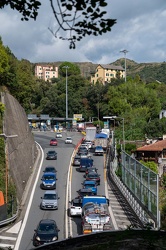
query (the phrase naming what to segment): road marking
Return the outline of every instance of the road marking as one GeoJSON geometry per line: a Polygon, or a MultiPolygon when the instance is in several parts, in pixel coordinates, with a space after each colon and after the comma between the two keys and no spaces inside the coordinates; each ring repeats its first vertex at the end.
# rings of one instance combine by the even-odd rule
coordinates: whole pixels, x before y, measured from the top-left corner
{"type": "Polygon", "coordinates": [[[17,233],[18,234],[21,227],[22,221],[22,220],[17,223],[12,227],[8,230],[5,232],[10,233],[17,233]]]}
{"type": "Polygon", "coordinates": [[[37,142],[37,146],[38,145],[40,149],[42,154],[42,158],[39,166],[38,171],[33,187],[29,201],[26,211],[23,222],[21,227],[20,232],[17,239],[14,250],[18,250],[19,248],[20,242],[25,228],[28,218],[32,202],[35,191],[38,181],[41,170],[44,157],[44,153],[42,148],[37,142]]]}
{"type": "Polygon", "coordinates": [[[16,240],[18,238],[14,237],[10,237],[4,236],[0,236],[0,239],[7,240],[16,240]]]}
{"type": "Polygon", "coordinates": [[[11,244],[2,244],[1,242],[0,247],[6,248],[10,248],[8,247],[12,248],[15,246],[11,244]]]}

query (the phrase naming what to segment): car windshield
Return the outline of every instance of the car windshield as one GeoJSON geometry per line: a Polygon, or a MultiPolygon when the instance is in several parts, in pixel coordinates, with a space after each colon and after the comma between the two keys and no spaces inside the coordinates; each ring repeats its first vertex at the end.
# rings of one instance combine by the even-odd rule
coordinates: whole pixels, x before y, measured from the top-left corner
{"type": "Polygon", "coordinates": [[[45,194],[44,197],[44,199],[48,200],[46,199],[50,200],[55,199],[57,198],[56,195],[56,194],[45,194]]]}
{"type": "Polygon", "coordinates": [[[65,139],[70,140],[71,140],[71,137],[68,137],[65,139]]]}
{"type": "Polygon", "coordinates": [[[48,155],[53,155],[57,153],[54,151],[50,151],[49,150],[48,155]]]}
{"type": "Polygon", "coordinates": [[[43,176],[43,180],[55,180],[55,177],[53,176],[43,176]]]}
{"type": "Polygon", "coordinates": [[[55,230],[55,225],[53,224],[40,224],[38,230],[38,231],[43,232],[54,232],[55,230]]]}
{"type": "Polygon", "coordinates": [[[45,170],[45,172],[56,172],[55,168],[53,167],[46,167],[45,170]]]}
{"type": "Polygon", "coordinates": [[[86,188],[90,188],[95,187],[95,184],[86,184],[84,185],[86,188]]]}
{"type": "Polygon", "coordinates": [[[98,174],[93,172],[91,173],[90,174],[89,172],[88,177],[93,178],[97,178],[98,176],[98,174]]]}

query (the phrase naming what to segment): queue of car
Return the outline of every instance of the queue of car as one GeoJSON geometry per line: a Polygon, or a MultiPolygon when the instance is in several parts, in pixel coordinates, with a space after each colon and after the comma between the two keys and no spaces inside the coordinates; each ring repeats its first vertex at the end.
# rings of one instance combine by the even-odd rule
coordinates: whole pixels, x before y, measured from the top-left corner
{"type": "MultiPolygon", "coordinates": [[[[49,165],[45,167],[41,180],[40,188],[45,191],[45,192],[41,198],[40,209],[43,210],[57,210],[58,208],[58,201],[59,199],[57,191],[56,192],[57,171],[54,166],[50,165],[49,165]]],[[[35,231],[33,237],[33,245],[36,247],[45,244],[53,242],[58,240],[58,234],[59,230],[55,221],[51,219],[42,219],[39,223],[34,231],[35,231]]],[[[54,150],[50,150],[47,152],[46,159],[49,160],[57,160],[57,152],[54,150]]],[[[57,132],[56,137],[56,138],[52,138],[50,141],[50,146],[57,146],[58,144],[57,138],[62,138],[62,134],[57,132]]]]}
{"type": "Polygon", "coordinates": [[[87,142],[86,143],[85,139],[79,147],[75,156],[73,160],[73,166],[79,167],[79,172],[84,172],[84,180],[82,183],[82,187],[77,191],[79,195],[69,202],[70,204],[69,211],[70,209],[70,216],[81,216],[82,210],[82,201],[83,197],[88,196],[92,196],[97,195],[97,186],[100,185],[100,176],[97,171],[98,169],[94,167],[93,162],[92,154],[96,155],[95,154],[95,152],[93,148],[93,143],[89,141],[87,142]]]}

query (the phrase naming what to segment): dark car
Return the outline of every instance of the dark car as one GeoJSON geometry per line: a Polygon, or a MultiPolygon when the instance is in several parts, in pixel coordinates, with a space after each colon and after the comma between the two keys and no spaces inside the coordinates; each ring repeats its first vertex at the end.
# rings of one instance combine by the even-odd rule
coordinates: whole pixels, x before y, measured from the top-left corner
{"type": "Polygon", "coordinates": [[[81,158],[80,162],[80,166],[79,171],[81,172],[85,172],[86,170],[87,169],[93,166],[93,159],[89,158],[81,158]]]}
{"type": "Polygon", "coordinates": [[[54,138],[50,140],[50,146],[57,146],[58,144],[57,140],[54,138]]]}
{"type": "Polygon", "coordinates": [[[40,184],[41,189],[47,189],[51,190],[52,189],[56,189],[56,182],[57,178],[56,177],[56,173],[50,172],[44,172],[44,173],[41,180],[42,181],[41,186],[40,184]]]}
{"type": "Polygon", "coordinates": [[[86,176],[86,180],[91,180],[96,181],[97,184],[100,185],[100,177],[98,173],[93,172],[89,172],[86,176]]]}
{"type": "Polygon", "coordinates": [[[83,188],[86,189],[91,189],[91,190],[95,196],[96,194],[97,196],[97,186],[96,181],[85,180],[83,183],[83,188]]]}
{"type": "Polygon", "coordinates": [[[55,221],[50,219],[44,219],[40,221],[37,227],[34,231],[35,231],[33,238],[33,245],[36,247],[45,244],[53,242],[58,240],[58,232],[61,230],[59,230],[55,221]]]}
{"type": "Polygon", "coordinates": [[[47,168],[46,166],[43,172],[51,172],[56,173],[58,171],[54,168],[56,167],[51,166],[47,166],[47,168]]]}
{"type": "Polygon", "coordinates": [[[78,193],[80,197],[89,196],[93,196],[94,194],[91,189],[87,189],[83,188],[79,190],[78,189],[78,193]]]}
{"type": "Polygon", "coordinates": [[[73,166],[80,166],[80,156],[78,155],[77,154],[74,158],[73,162],[73,166]]]}
{"type": "Polygon", "coordinates": [[[82,154],[87,155],[88,153],[88,149],[85,147],[80,147],[78,150],[77,154],[80,155],[82,154]]]}
{"type": "Polygon", "coordinates": [[[57,160],[57,155],[56,151],[48,151],[47,154],[46,159],[49,160],[57,160]]]}
{"type": "Polygon", "coordinates": [[[87,168],[85,172],[85,178],[87,174],[91,172],[93,172],[97,173],[97,171],[98,169],[94,167],[90,167],[92,168],[87,168]]]}

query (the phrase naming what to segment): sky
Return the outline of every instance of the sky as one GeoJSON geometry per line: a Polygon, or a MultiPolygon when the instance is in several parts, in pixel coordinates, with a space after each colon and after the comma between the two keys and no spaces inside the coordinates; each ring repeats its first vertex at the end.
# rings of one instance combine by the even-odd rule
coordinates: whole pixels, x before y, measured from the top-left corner
{"type": "Polygon", "coordinates": [[[41,0],[42,6],[40,7],[38,16],[36,21],[21,21],[21,16],[18,12],[7,7],[0,9],[0,33],[4,46],[8,46],[12,52],[19,60],[26,59],[33,63],[46,62],[68,61],[69,62],[91,62],[97,64],[103,64],[112,63],[121,58],[125,57],[124,53],[119,51],[127,50],[126,57],[128,59],[133,60],[138,63],[165,62],[166,60],[166,0],[106,0],[108,4],[107,9],[107,18],[116,19],[116,23],[111,29],[111,31],[101,36],[89,36],[76,43],[76,49],[74,50],[69,49],[69,42],[54,37],[47,27],[52,28],[57,27],[55,21],[49,0],[41,0]]]}

